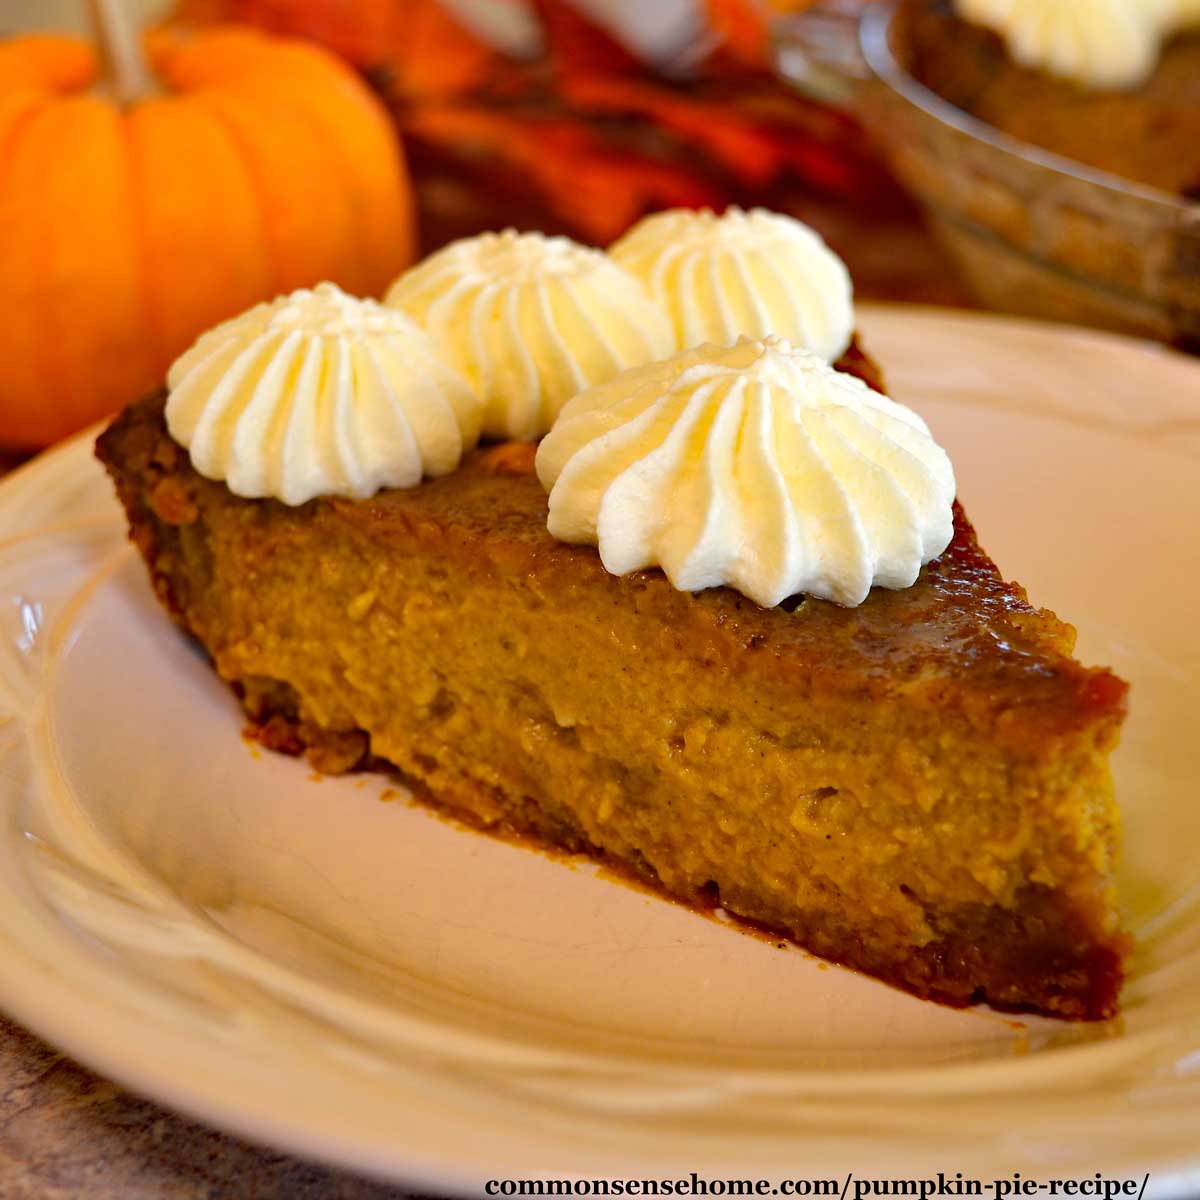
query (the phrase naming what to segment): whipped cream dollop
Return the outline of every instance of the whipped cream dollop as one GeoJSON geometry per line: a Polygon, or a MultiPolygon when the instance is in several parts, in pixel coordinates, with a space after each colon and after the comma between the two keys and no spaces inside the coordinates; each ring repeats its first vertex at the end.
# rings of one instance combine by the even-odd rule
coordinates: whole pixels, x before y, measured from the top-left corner
{"type": "Polygon", "coordinates": [[[472,387],[439,356],[430,338],[408,318],[375,302],[351,298],[329,282],[258,305],[205,333],[169,369],[166,420],[172,438],[187,449],[198,473],[225,482],[233,493],[246,497],[273,497],[293,506],[323,494],[366,498],[382,487],[410,487],[427,477],[450,473],[479,436],[482,406],[472,387]]]}
{"type": "Polygon", "coordinates": [[[918,415],[814,355],[773,337],[760,341],[743,338],[731,347],[702,346],[619,377],[570,400],[537,452],[537,473],[550,494],[548,529],[565,542],[597,545],[606,570],[618,575],[658,565],[681,591],[731,586],[765,607],[801,592],[851,607],[862,602],[872,587],[905,588],[915,581],[922,565],[941,554],[952,538],[955,480],[950,461],[918,415]]]}
{"type": "Polygon", "coordinates": [[[1067,78],[1091,88],[1129,88],[1145,82],[1156,68],[1165,36],[1188,20],[1187,10],[1194,0],[956,0],[956,10],[964,19],[993,30],[1003,38],[1013,59],[1021,65],[1067,78]]]}
{"type": "Polygon", "coordinates": [[[775,334],[834,362],[848,347],[855,328],[852,283],[846,267],[815,231],[795,219],[759,208],[747,212],[735,207],[718,216],[709,210],[670,210],[645,217],[609,249],[610,256],[642,281],[671,318],[677,347],[683,349],[706,342],[729,344],[740,335],[759,337],[775,334]]]}
{"type": "Polygon", "coordinates": [[[548,431],[564,401],[582,390],[606,380],[623,370],[671,354],[674,344],[667,318],[638,281],[602,253],[564,238],[508,230],[453,242],[403,274],[389,289],[384,302],[405,312],[429,332],[443,353],[477,389],[484,403],[483,434],[495,438],[535,439],[548,431]]]}

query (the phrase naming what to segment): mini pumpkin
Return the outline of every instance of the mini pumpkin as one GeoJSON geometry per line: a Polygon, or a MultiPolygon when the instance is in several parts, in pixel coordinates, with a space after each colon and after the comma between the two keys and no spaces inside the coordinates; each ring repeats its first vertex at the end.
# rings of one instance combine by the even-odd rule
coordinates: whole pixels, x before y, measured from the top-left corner
{"type": "Polygon", "coordinates": [[[401,152],[384,110],[357,76],[328,52],[306,44],[233,27],[197,31],[161,30],[146,38],[145,82],[139,81],[136,42],[106,46],[114,69],[102,70],[100,48],[68,36],[34,36],[0,43],[0,443],[33,449],[73,431],[160,384],[168,365],[202,330],[260,300],[326,279],[356,294],[376,294],[412,259],[412,204],[401,152]]]}

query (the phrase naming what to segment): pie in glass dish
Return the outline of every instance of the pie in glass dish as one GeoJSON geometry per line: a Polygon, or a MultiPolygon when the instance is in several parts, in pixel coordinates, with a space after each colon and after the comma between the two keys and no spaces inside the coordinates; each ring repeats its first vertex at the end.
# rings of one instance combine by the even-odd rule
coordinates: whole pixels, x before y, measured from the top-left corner
{"type": "Polygon", "coordinates": [[[1170,194],[1200,198],[1200,8],[1188,15],[1189,0],[1172,0],[1166,5],[1127,0],[1111,4],[1088,0],[1020,0],[1004,7],[991,0],[902,0],[894,36],[904,45],[912,75],[942,98],[1006,134],[1114,176],[1170,194]],[[1148,30],[1141,46],[1134,15],[1160,8],[1180,10],[1173,29],[1148,30]],[[1127,8],[1133,28],[1108,28],[1108,23],[1118,21],[1127,8]],[[1058,42],[1072,52],[1054,55],[1058,42]]]}

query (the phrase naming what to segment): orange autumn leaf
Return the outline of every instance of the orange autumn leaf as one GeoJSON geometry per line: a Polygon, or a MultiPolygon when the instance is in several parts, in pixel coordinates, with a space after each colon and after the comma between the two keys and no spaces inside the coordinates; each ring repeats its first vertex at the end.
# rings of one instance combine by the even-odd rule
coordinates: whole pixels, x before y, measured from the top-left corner
{"type": "Polygon", "coordinates": [[[629,50],[602,26],[589,18],[566,0],[533,0],[545,34],[547,50],[546,57],[555,69],[611,74],[629,74],[641,71],[642,66],[629,50]]]}
{"type": "Polygon", "coordinates": [[[740,64],[763,68],[770,63],[770,34],[767,14],[762,0],[703,0],[709,28],[721,51],[740,64]]]}
{"type": "Polygon", "coordinates": [[[570,75],[559,81],[563,98],[583,109],[595,112],[619,112],[648,118],[677,134],[704,147],[733,174],[750,184],[763,184],[775,176],[781,166],[781,156],[771,135],[743,120],[727,105],[710,103],[635,80],[588,75],[570,75]]]}
{"type": "Polygon", "coordinates": [[[300,37],[320,43],[358,66],[369,66],[390,52],[398,32],[398,8],[391,0],[354,0],[348,4],[340,0],[180,0],[172,17],[172,24],[203,25],[234,21],[243,22],[274,33],[300,37]]]}
{"type": "Polygon", "coordinates": [[[502,56],[469,34],[440,0],[180,0],[169,23],[179,25],[204,25],[232,21],[314,41],[333,50],[363,70],[387,69],[398,89],[416,95],[447,96],[478,87],[507,66],[502,56]]]}
{"type": "Polygon", "coordinates": [[[543,52],[530,61],[507,58],[472,34],[443,0],[181,0],[186,12],[210,5],[249,21],[285,21],[291,30],[328,38],[365,67],[388,102],[399,128],[418,154],[428,149],[443,168],[451,162],[473,172],[482,161],[560,219],[594,240],[603,241],[654,205],[743,203],[789,173],[831,192],[854,189],[866,169],[858,135],[847,124],[825,121],[813,105],[779,87],[770,74],[772,0],[697,0],[694,74],[682,81],[658,76],[577,0],[508,0],[532,10],[541,25],[543,52]],[[363,44],[369,35],[376,40],[369,55],[363,44]]]}
{"type": "Polygon", "coordinates": [[[440,100],[478,89],[511,70],[510,64],[497,52],[470,35],[438,0],[407,0],[397,34],[387,43],[389,54],[386,63],[391,72],[394,89],[399,96],[440,100]]]}
{"type": "Polygon", "coordinates": [[[556,210],[589,239],[602,245],[611,241],[643,213],[651,208],[678,206],[698,207],[719,203],[719,196],[688,173],[670,166],[604,150],[583,126],[573,122],[518,120],[489,110],[447,106],[425,108],[411,115],[407,128],[413,137],[460,152],[468,146],[475,157],[493,157],[526,174],[539,187],[554,198],[556,210]]]}

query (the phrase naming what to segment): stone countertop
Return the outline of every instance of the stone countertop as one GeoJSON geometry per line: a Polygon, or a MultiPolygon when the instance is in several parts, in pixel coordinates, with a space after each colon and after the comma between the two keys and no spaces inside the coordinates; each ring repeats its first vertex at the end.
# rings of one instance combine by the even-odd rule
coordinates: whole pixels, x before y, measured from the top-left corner
{"type": "Polygon", "coordinates": [[[0,1015],[0,1196],[5,1200],[341,1200],[407,1200],[405,1192],[258,1147],[174,1115],[96,1076],[0,1015]]]}

